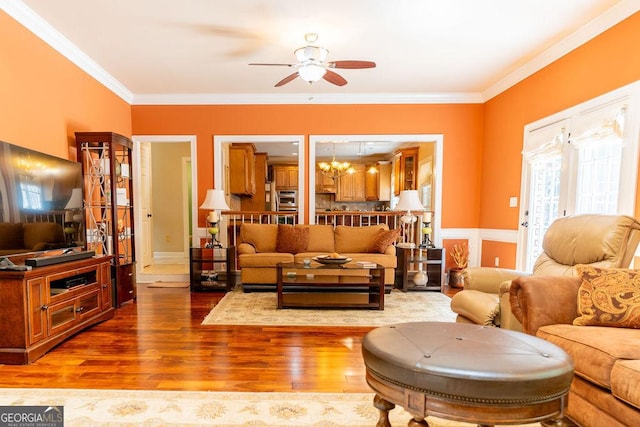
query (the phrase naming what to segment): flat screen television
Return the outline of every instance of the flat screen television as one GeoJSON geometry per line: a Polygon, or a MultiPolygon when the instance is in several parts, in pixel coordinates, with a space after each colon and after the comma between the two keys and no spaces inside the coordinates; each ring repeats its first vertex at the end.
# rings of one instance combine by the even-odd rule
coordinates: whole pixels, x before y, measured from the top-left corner
{"type": "Polygon", "coordinates": [[[44,252],[72,248],[80,250],[86,247],[83,201],[83,180],[81,164],[26,148],[0,141],[0,258],[11,257],[16,255],[31,254],[43,255],[44,252]]]}

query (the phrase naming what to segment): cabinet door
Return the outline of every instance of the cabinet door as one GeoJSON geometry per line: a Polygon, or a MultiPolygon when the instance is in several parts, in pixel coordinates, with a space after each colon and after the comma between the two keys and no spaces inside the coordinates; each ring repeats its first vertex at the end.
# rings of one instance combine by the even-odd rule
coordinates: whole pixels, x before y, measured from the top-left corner
{"type": "Polygon", "coordinates": [[[379,181],[378,183],[379,172],[373,173],[369,172],[369,168],[374,165],[367,165],[366,168],[367,171],[365,175],[365,195],[366,201],[377,201],[379,197],[379,181]]]}
{"type": "Polygon", "coordinates": [[[67,329],[69,329],[77,323],[78,316],[76,298],[68,300],[64,300],[58,303],[51,304],[47,310],[49,322],[49,328],[48,333],[52,335],[60,333],[67,329]]]}
{"type": "Polygon", "coordinates": [[[290,167],[292,168],[288,168],[287,172],[288,178],[288,189],[297,189],[298,185],[298,168],[296,167],[290,167]]]}
{"type": "Polygon", "coordinates": [[[382,163],[377,165],[378,171],[378,201],[390,201],[391,197],[391,163],[382,163]]]}
{"type": "Polygon", "coordinates": [[[364,165],[353,165],[355,172],[353,173],[348,173],[338,178],[338,191],[336,197],[336,201],[351,201],[349,202],[365,201],[365,174],[364,165]]]}
{"type": "Polygon", "coordinates": [[[276,190],[296,190],[298,187],[298,167],[292,166],[274,166],[274,172],[275,186],[276,190]]]}
{"type": "Polygon", "coordinates": [[[27,284],[28,294],[27,298],[29,311],[28,318],[28,333],[29,345],[33,344],[41,340],[47,336],[47,325],[46,306],[48,299],[48,287],[46,286],[44,277],[28,280],[27,284]]]}
{"type": "Polygon", "coordinates": [[[337,190],[336,179],[330,177],[323,174],[321,170],[316,170],[316,193],[336,193],[337,190]]]}
{"type": "Polygon", "coordinates": [[[250,196],[254,195],[256,190],[255,171],[255,147],[251,144],[234,144],[229,147],[229,184],[231,193],[240,196],[250,196]]]}
{"type": "Polygon", "coordinates": [[[241,210],[246,212],[249,211],[264,211],[266,208],[266,195],[265,184],[267,177],[267,153],[255,153],[255,176],[256,186],[254,194],[250,197],[245,197],[241,199],[241,210]]]}
{"type": "Polygon", "coordinates": [[[101,296],[101,306],[103,310],[113,307],[111,276],[110,272],[111,268],[109,263],[103,263],[99,265],[98,276],[99,274],[98,283],[100,284],[101,296]]]}

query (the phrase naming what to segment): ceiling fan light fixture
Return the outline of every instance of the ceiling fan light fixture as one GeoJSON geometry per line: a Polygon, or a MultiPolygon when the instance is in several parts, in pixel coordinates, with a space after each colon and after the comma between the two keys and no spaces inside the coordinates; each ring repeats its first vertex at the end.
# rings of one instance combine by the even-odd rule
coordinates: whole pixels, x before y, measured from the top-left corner
{"type": "Polygon", "coordinates": [[[298,73],[302,79],[310,83],[314,83],[322,79],[325,74],[327,70],[323,67],[319,65],[313,63],[309,63],[302,66],[298,69],[298,73]]]}
{"type": "Polygon", "coordinates": [[[326,59],[329,52],[328,50],[322,47],[316,46],[304,46],[306,47],[299,48],[294,51],[294,53],[299,62],[303,63],[312,61],[319,62],[324,62],[326,59]]]}

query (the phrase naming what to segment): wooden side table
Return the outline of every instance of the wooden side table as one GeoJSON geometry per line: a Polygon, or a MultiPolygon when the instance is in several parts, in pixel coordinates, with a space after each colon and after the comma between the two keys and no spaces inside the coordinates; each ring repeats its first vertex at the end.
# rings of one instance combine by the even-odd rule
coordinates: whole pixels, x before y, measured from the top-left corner
{"type": "Polygon", "coordinates": [[[194,247],[190,248],[190,287],[191,291],[231,291],[235,286],[235,277],[232,270],[232,266],[235,256],[235,246],[230,246],[226,248],[210,248],[194,247]],[[224,270],[218,268],[224,265],[227,266],[224,270]],[[223,273],[225,277],[222,277],[223,273]]]}
{"type": "Polygon", "coordinates": [[[408,248],[396,247],[397,260],[396,281],[396,287],[405,292],[410,290],[415,291],[443,291],[445,282],[445,248],[428,248],[424,249],[416,248],[408,248]],[[420,268],[428,275],[428,283],[424,286],[416,286],[413,281],[413,277],[420,268]]]}

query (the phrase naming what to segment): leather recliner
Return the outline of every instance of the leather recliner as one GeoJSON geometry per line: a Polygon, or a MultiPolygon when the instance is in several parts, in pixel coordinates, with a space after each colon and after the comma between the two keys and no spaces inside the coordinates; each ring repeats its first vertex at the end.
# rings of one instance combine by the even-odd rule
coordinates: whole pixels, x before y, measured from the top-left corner
{"type": "Polygon", "coordinates": [[[551,224],[543,238],[543,252],[536,261],[532,273],[496,268],[480,267],[467,269],[464,289],[456,294],[451,300],[451,309],[458,315],[455,321],[500,327],[522,332],[522,326],[512,313],[509,298],[509,289],[513,278],[526,275],[575,276],[575,266],[579,264],[588,264],[605,268],[624,268],[629,266],[640,239],[640,222],[631,216],[615,215],[585,214],[559,218],[551,224]]]}

